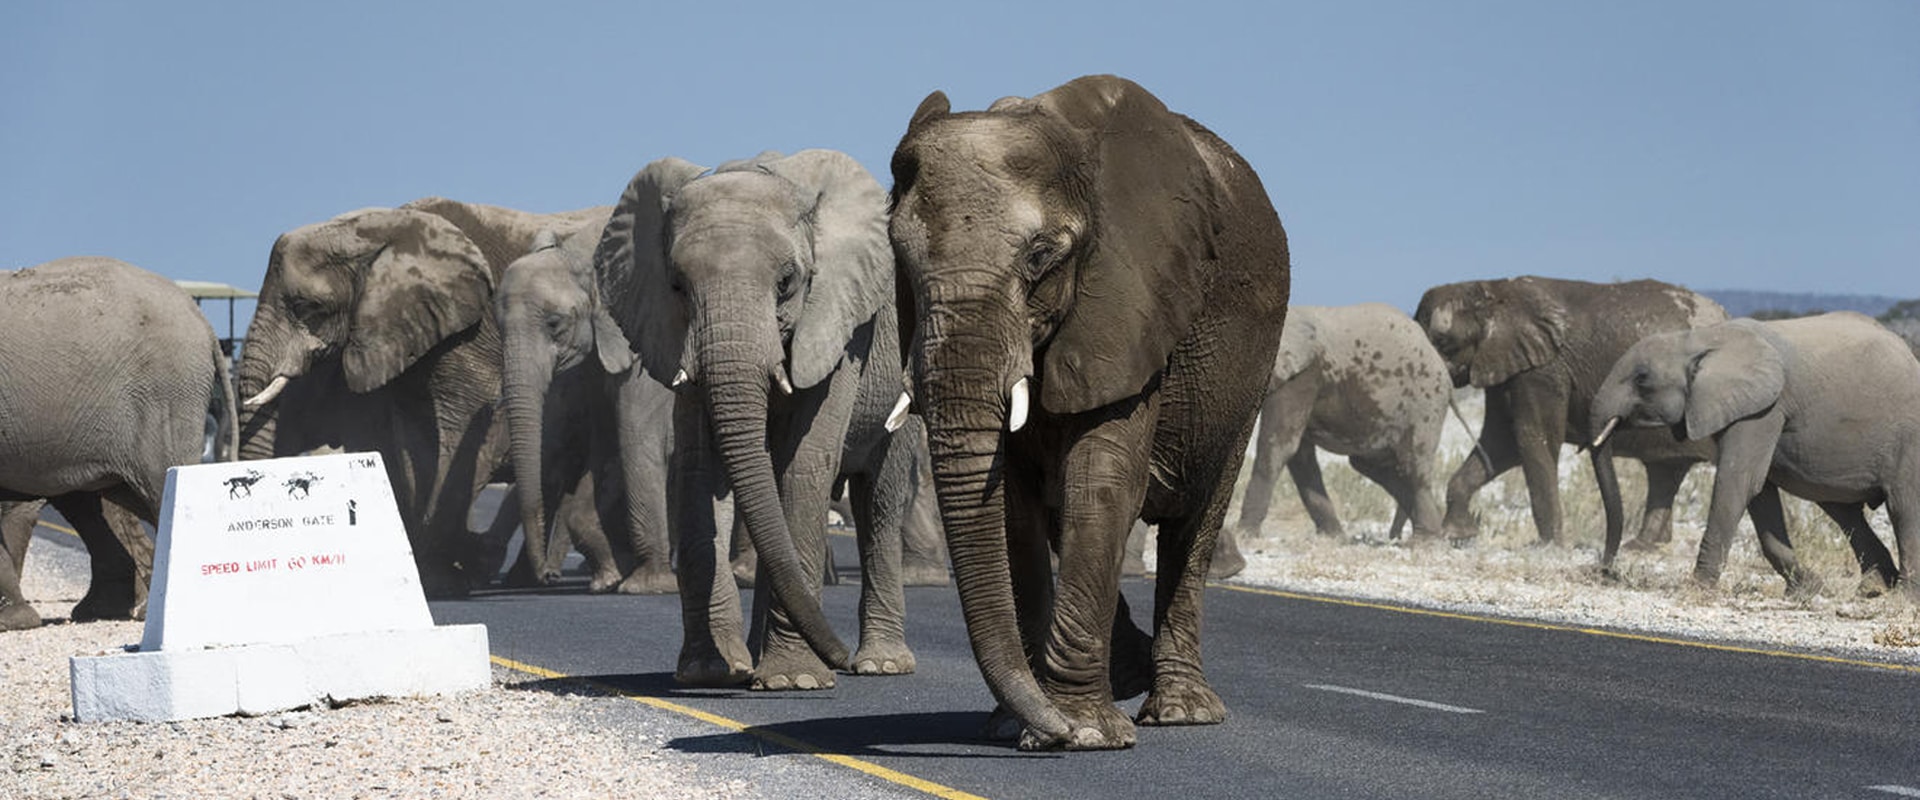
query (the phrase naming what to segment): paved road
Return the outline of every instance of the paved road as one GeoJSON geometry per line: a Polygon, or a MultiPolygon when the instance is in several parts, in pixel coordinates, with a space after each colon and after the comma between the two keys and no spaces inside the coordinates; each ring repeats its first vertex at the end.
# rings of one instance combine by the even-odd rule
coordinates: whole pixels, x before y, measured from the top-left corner
{"type": "MultiPolygon", "coordinates": [[[[1743,797],[1920,797],[1920,671],[1701,647],[1223,587],[1208,592],[1206,661],[1211,679],[1228,704],[1231,719],[1218,727],[1141,729],[1138,748],[1118,753],[1026,754],[977,738],[991,700],[971,660],[952,588],[909,589],[910,641],[920,661],[917,675],[889,678],[842,677],[834,690],[810,693],[681,690],[670,679],[679,637],[676,598],[591,596],[567,588],[541,593],[502,592],[432,605],[439,622],[485,622],[496,656],[539,670],[591,679],[666,707],[710,714],[748,727],[742,734],[715,723],[711,734],[678,738],[672,746],[692,751],[764,753],[770,759],[807,759],[796,747],[852,757],[856,766],[937,793],[1004,798],[1119,797],[1743,797]]],[[[850,583],[825,589],[826,608],[851,645],[857,587],[850,583]]],[[[1125,588],[1135,609],[1150,608],[1151,584],[1132,580],[1125,588]]],[[[847,538],[835,537],[842,565],[854,563],[847,538]]]]}

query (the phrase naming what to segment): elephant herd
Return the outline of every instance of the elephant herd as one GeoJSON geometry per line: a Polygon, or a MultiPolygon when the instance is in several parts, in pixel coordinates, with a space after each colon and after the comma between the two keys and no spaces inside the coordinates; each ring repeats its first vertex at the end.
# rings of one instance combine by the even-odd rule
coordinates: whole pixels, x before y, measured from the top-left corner
{"type": "Polygon", "coordinates": [[[29,500],[48,499],[80,530],[95,560],[95,581],[75,618],[140,615],[151,548],[136,521],[154,522],[165,468],[198,460],[204,410],[220,408],[242,459],[342,450],[382,452],[427,592],[458,596],[497,575],[513,527],[525,535],[508,580],[531,586],[554,581],[570,546],[584,555],[593,591],[680,594],[684,633],[675,676],[683,684],[780,690],[832,687],[836,673],[899,674],[915,670],[904,634],[904,582],[948,580],[948,557],[978,666],[998,705],[991,728],[1028,749],[1114,749],[1133,745],[1136,725],[1216,724],[1227,712],[1199,666],[1204,581],[1244,566],[1237,540],[1258,533],[1281,464],[1289,469],[1318,531],[1339,532],[1314,452],[1338,453],[1391,494],[1415,539],[1472,535],[1471,495],[1514,464],[1523,467],[1542,539],[1559,537],[1556,459],[1562,442],[1589,448],[1606,503],[1609,563],[1625,527],[1611,457],[1645,461],[1650,491],[1634,548],[1666,541],[1674,493],[1690,464],[1714,459],[1720,471],[1697,575],[1716,578],[1741,509],[1752,513],[1767,556],[1796,589],[1806,587],[1780,520],[1778,489],[1815,499],[1850,534],[1864,571],[1882,589],[1911,582],[1920,548],[1920,362],[1871,322],[1842,315],[1785,323],[1730,322],[1711,300],[1656,281],[1603,285],[1529,277],[1436,286],[1411,318],[1385,305],[1290,309],[1287,236],[1257,174],[1227,143],[1125,78],[1090,75],[1036,96],[956,113],[936,90],[915,109],[891,158],[891,189],[839,151],[768,152],[708,168],[669,156],[644,165],[610,205],[545,215],[436,198],[351,212],[285,233],[274,242],[235,380],[197,309],[163,280],[109,259],[68,259],[0,276],[0,528],[0,630],[39,623],[17,592],[29,500]],[[864,576],[857,649],[842,644],[820,610],[827,514],[842,486],[864,576]],[[1444,508],[1433,491],[1440,427],[1455,386],[1487,391],[1478,447],[1447,483],[1444,508]],[[1137,521],[1156,526],[1158,571],[1150,628],[1139,627],[1118,590],[1127,539],[1137,521]],[[516,488],[487,533],[466,530],[475,493],[498,480],[516,488]],[[1899,567],[1863,519],[1863,505],[1889,505],[1901,554],[1899,567]],[[1238,525],[1222,530],[1249,436],[1257,453],[1238,525]],[[1147,694],[1131,720],[1114,703],[1147,694]],[[743,611],[740,583],[762,587],[743,611]]]}

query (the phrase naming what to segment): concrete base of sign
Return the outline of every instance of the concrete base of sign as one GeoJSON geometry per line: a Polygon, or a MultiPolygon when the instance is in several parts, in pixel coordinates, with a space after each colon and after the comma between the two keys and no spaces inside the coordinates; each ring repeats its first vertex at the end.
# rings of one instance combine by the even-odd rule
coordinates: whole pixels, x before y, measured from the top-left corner
{"type": "Polygon", "coordinates": [[[486,688],[492,679],[485,625],[451,625],[420,629],[341,634],[288,643],[260,644],[193,650],[169,650],[72,657],[70,664],[74,719],[83,722],[120,720],[167,721],[238,714],[258,715],[324,703],[376,697],[418,696],[486,688]]]}

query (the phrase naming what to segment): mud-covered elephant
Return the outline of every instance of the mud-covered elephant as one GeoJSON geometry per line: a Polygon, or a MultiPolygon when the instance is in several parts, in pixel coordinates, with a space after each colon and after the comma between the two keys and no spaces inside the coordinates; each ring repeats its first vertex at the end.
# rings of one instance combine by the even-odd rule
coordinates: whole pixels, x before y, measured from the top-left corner
{"type": "MultiPolygon", "coordinates": [[[[476,490],[505,471],[505,426],[493,413],[501,391],[499,334],[491,309],[501,270],[528,250],[542,229],[576,227],[606,216],[607,207],[555,214],[538,214],[427,197],[396,208],[365,208],[287,232],[274,242],[244,349],[239,378],[244,404],[241,448],[243,459],[293,455],[321,448],[380,451],[385,459],[426,591],[451,596],[490,578],[476,538],[467,534],[465,521],[476,490]]],[[[518,514],[500,514],[500,524],[512,525],[518,514]]]]}
{"type": "Polygon", "coordinates": [[[1423,332],[1404,312],[1384,304],[1370,303],[1344,307],[1290,306],[1254,440],[1255,455],[1236,530],[1223,532],[1213,563],[1214,577],[1232,576],[1245,564],[1235,539],[1257,536],[1268,511],[1280,468],[1285,465],[1319,534],[1340,535],[1343,529],[1320,475],[1316,449],[1347,456],[1355,470],[1384,487],[1398,505],[1390,532],[1395,538],[1410,518],[1415,537],[1440,533],[1440,510],[1433,493],[1438,444],[1451,388],[1448,369],[1423,332]]]}
{"type": "MultiPolygon", "coordinates": [[[[154,546],[138,523],[157,524],[168,467],[200,463],[206,414],[212,407],[231,420],[235,403],[227,365],[211,327],[191,297],[163,277],[116,259],[76,256],[17,271],[0,271],[0,501],[49,500],[80,534],[91,559],[91,584],[72,614],[74,621],[143,617],[154,546]]],[[[14,592],[0,594],[0,630],[38,626],[40,620],[14,592]]],[[[7,543],[15,583],[26,546],[7,543]]]]}
{"type": "Polygon", "coordinates": [[[1031,98],[1003,98],[986,111],[952,113],[946,96],[936,90],[917,107],[892,159],[894,207],[890,231],[901,272],[903,331],[913,337],[914,405],[926,415],[938,496],[975,659],[1000,707],[993,734],[1019,733],[1022,748],[1114,749],[1132,746],[1136,728],[1113,701],[1152,688],[1136,718],[1143,724],[1204,724],[1222,722],[1226,708],[1200,669],[1201,596],[1213,550],[1280,338],[1289,290],[1288,250],[1282,225],[1254,171],[1227,143],[1129,80],[1090,75],[1031,98]],[[1136,517],[1158,526],[1158,577],[1151,640],[1134,628],[1118,592],[1123,550],[1136,517]],[[1049,542],[1058,548],[1058,586],[1049,570],[1049,542]]]}
{"type": "Polygon", "coordinates": [[[634,369],[677,391],[670,512],[677,541],[684,633],[675,679],[688,685],[725,685],[748,681],[760,689],[832,687],[837,667],[868,673],[911,672],[915,664],[904,638],[904,593],[899,589],[900,525],[911,495],[912,450],[893,443],[920,433],[917,417],[891,436],[885,426],[901,386],[891,253],[886,236],[886,193],[860,164],[838,151],[806,150],[787,157],[772,153],[707,169],[673,157],[643,167],[624,191],[594,257],[600,297],[639,358],[634,369]],[[833,482],[847,474],[865,570],[859,650],[851,659],[819,608],[827,507],[833,482]],[[716,534],[710,487],[727,484],[759,559],[753,646],[743,637],[738,592],[726,562],[729,542],[716,534]]]}
{"type": "Polygon", "coordinates": [[[589,588],[634,593],[671,593],[677,589],[670,559],[667,506],[668,460],[672,450],[674,393],[631,368],[633,356],[628,342],[599,300],[592,258],[604,231],[605,218],[564,233],[546,232],[536,239],[532,251],[507,267],[494,301],[503,341],[503,400],[510,430],[510,448],[527,546],[513,574],[536,584],[557,578],[566,541],[547,542],[547,527],[564,500],[589,492],[575,501],[584,506],[565,525],[593,570],[589,588]]]}
{"type": "Polygon", "coordinates": [[[1743,511],[1751,517],[1764,556],[1795,594],[1817,591],[1821,581],[1798,564],[1792,549],[1779,495],[1780,490],[1816,502],[1847,534],[1862,571],[1861,593],[1874,595],[1900,582],[1908,594],[1920,598],[1912,579],[1920,572],[1920,363],[1901,339],[1862,314],[1839,312],[1812,317],[1768,322],[1739,319],[1691,330],[1650,335],[1633,345],[1611,368],[1592,403],[1592,422],[1600,447],[1610,433],[1650,428],[1691,440],[1712,440],[1717,446],[1716,470],[1707,523],[1693,577],[1707,586],[1717,582],[1743,511]],[[1866,521],[1865,508],[1886,504],[1900,555],[1899,568],[1866,521]]]}
{"type": "MultiPolygon", "coordinates": [[[[1558,541],[1562,526],[1557,463],[1562,443],[1586,446],[1598,431],[1590,427],[1590,401],[1612,364],[1635,342],[1649,334],[1701,326],[1725,320],[1726,312],[1710,299],[1681,287],[1651,280],[1607,284],[1526,276],[1509,279],[1468,281],[1430,288],[1421,298],[1415,317],[1447,364],[1455,387],[1472,386],[1485,390],[1485,413],[1477,444],[1448,481],[1443,527],[1450,536],[1471,536],[1477,529],[1470,505],[1477,490],[1514,466],[1522,466],[1539,537],[1544,541],[1558,541]]],[[[1690,465],[1713,458],[1712,442],[1680,440],[1661,430],[1624,432],[1613,440],[1612,455],[1642,460],[1647,474],[1647,496],[1634,549],[1661,547],[1671,539],[1671,503],[1690,465]]],[[[1606,515],[1606,543],[1602,564],[1610,565],[1625,524],[1612,460],[1597,449],[1590,453],[1606,515]]]]}

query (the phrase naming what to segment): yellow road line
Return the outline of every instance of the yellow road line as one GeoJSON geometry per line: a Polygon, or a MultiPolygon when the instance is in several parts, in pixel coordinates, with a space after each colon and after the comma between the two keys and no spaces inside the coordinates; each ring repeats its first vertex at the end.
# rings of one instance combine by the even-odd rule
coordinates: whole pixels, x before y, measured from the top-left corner
{"type": "Polygon", "coordinates": [[[43,520],[37,520],[37,527],[43,527],[53,531],[79,537],[77,531],[71,528],[43,520]]]}
{"type": "Polygon", "coordinates": [[[1892,671],[1920,673],[1920,666],[1871,661],[1807,653],[1739,646],[1544,622],[1503,618],[1395,605],[1384,603],[1328,597],[1210,581],[1209,586],[1238,592],[1297,600],[1402,613],[1448,619],[1496,624],[1531,629],[1576,633],[1609,638],[1710,650],[1857,666],[1892,671]]]}
{"type": "Polygon", "coordinates": [[[660,698],[635,693],[596,681],[569,675],[495,655],[491,657],[492,662],[504,668],[547,679],[576,680],[617,695],[658,709],[689,717],[732,731],[749,735],[783,748],[808,755],[946,800],[985,800],[985,798],[887,768],[865,760],[829,751],[818,746],[781,734],[660,698]]]}

